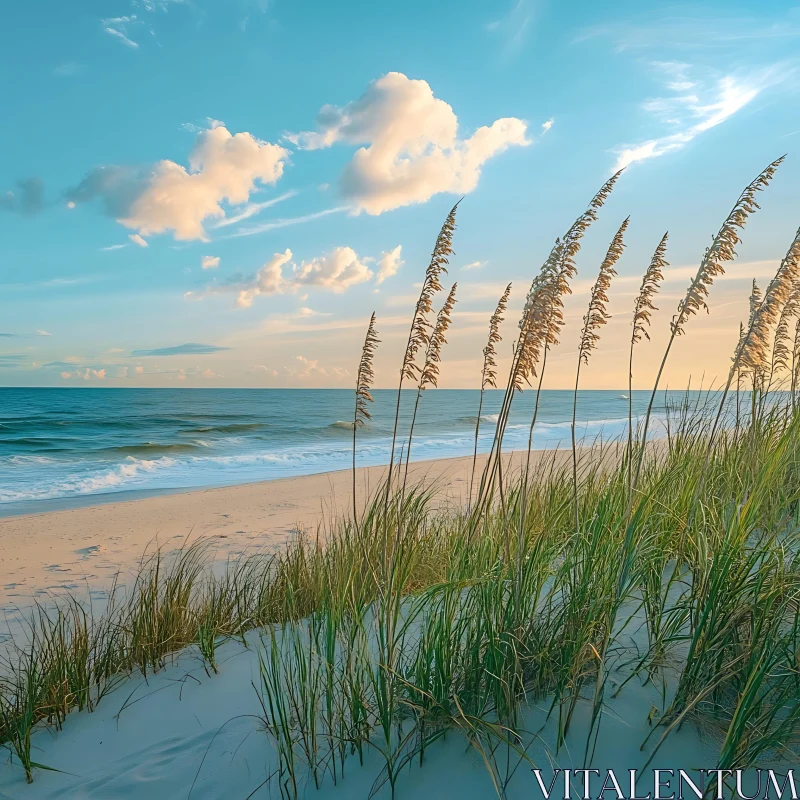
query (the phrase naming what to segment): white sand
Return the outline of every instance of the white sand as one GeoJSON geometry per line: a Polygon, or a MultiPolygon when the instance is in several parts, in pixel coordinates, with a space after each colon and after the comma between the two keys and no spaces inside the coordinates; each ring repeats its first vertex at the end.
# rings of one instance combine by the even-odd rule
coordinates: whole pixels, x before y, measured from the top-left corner
{"type": "MultiPolygon", "coordinates": [[[[247,647],[230,641],[219,649],[220,674],[208,676],[197,651],[190,647],[158,675],[127,677],[93,711],[70,714],[61,733],[39,728],[33,736],[33,759],[60,772],[36,769],[34,784],[27,786],[21,766],[13,759],[0,759],[0,799],[9,800],[81,799],[158,800],[162,798],[264,798],[281,796],[276,781],[264,783],[276,769],[277,755],[260,721],[258,651],[262,646],[258,632],[250,632],[247,647]]],[[[7,602],[66,587],[101,586],[119,570],[132,569],[147,544],[156,541],[168,548],[190,537],[219,537],[222,552],[235,552],[253,546],[279,547],[299,523],[313,529],[334,509],[350,503],[350,473],[344,472],[181,494],[3,520],[0,524],[0,568],[7,602]]],[[[402,771],[397,798],[452,798],[475,800],[496,796],[486,766],[461,735],[455,732],[426,751],[426,762],[402,771]]],[[[657,688],[632,680],[606,710],[592,766],[626,775],[626,770],[644,765],[647,755],[638,749],[650,730],[648,718],[653,706],[662,706],[657,688]]],[[[551,766],[582,767],[589,705],[579,705],[566,748],[552,753],[554,718],[545,724],[546,701],[541,708],[525,709],[525,728],[540,733],[527,752],[549,781],[551,766]]],[[[664,745],[652,767],[679,768],[715,767],[715,742],[690,721],[664,745]]],[[[304,774],[305,797],[366,798],[382,766],[374,751],[361,768],[355,756],[347,762],[345,780],[335,787],[328,776],[319,793],[304,774]]],[[[412,476],[439,480],[441,501],[461,503],[466,498],[471,458],[412,465],[412,476]]],[[[541,793],[527,764],[518,766],[508,787],[508,798],[541,798],[541,793]]],[[[358,484],[378,481],[382,470],[362,470],[358,484]]],[[[643,794],[653,789],[647,772],[643,794]]],[[[377,796],[389,797],[388,788],[377,796]]]]}
{"type": "MultiPolygon", "coordinates": [[[[20,765],[0,762],[0,798],[16,800],[55,800],[59,798],[114,800],[231,799],[281,797],[275,780],[257,789],[276,770],[277,757],[260,720],[261,710],[254,685],[259,686],[258,648],[262,646],[256,633],[249,635],[249,650],[232,641],[220,648],[220,673],[209,677],[192,647],[177,662],[145,680],[139,675],[123,683],[100,703],[96,711],[70,714],[61,733],[39,730],[33,737],[34,759],[64,773],[36,770],[34,784],[27,786],[20,765]]],[[[460,734],[455,731],[426,751],[425,763],[402,770],[396,798],[458,798],[462,800],[483,800],[496,796],[486,767],[460,734]]],[[[657,687],[643,687],[634,679],[610,706],[604,715],[595,758],[590,766],[625,777],[628,769],[642,767],[648,755],[638,748],[649,732],[648,716],[653,705],[660,706],[657,687]]],[[[650,768],[714,768],[714,743],[690,720],[667,740],[650,768]]],[[[566,745],[557,756],[545,743],[553,741],[554,717],[527,751],[549,784],[552,766],[582,768],[589,705],[579,706],[566,745]]],[[[360,768],[356,755],[346,762],[345,779],[334,788],[329,776],[318,793],[308,775],[301,774],[306,798],[367,798],[382,765],[374,751],[360,768]]],[[[528,800],[542,797],[528,764],[520,764],[509,785],[507,797],[528,800]]],[[[524,724],[529,731],[539,731],[545,721],[547,702],[525,711],[524,724]]],[[[640,793],[652,791],[652,774],[647,771],[640,793]]],[[[597,798],[600,784],[592,782],[592,796],[597,798]]],[[[581,780],[575,777],[572,787],[578,792],[581,780]]],[[[376,796],[388,799],[388,789],[376,796]]],[[[552,797],[563,797],[563,790],[557,790],[552,797]]],[[[497,754],[504,768],[505,755],[497,754]]]]}
{"type": "MultiPolygon", "coordinates": [[[[220,556],[239,553],[246,549],[276,547],[284,544],[299,526],[311,531],[321,528],[335,515],[352,508],[352,471],[337,471],[328,473],[166,495],[0,519],[0,609],[66,591],[81,593],[108,585],[117,572],[134,570],[145,550],[159,546],[169,551],[187,540],[208,539],[217,544],[220,556]]],[[[468,495],[472,461],[470,457],[411,463],[409,481],[435,481],[440,503],[464,504],[468,495]]],[[[358,503],[363,502],[365,489],[376,486],[386,472],[384,466],[357,470],[358,503]]],[[[478,469],[484,465],[486,456],[478,456],[478,469]]],[[[535,460],[546,455],[543,451],[532,454],[535,460]]],[[[568,458],[568,451],[560,451],[557,458],[568,458]]]]}

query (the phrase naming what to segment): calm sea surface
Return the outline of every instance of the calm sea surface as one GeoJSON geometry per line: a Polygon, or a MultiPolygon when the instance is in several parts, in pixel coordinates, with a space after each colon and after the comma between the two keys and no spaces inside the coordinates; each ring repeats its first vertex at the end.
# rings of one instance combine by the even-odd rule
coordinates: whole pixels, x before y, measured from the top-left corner
{"type": "MultiPolygon", "coordinates": [[[[348,390],[166,389],[28,389],[0,388],[0,515],[109,499],[108,495],[125,492],[156,492],[248,482],[346,468],[351,464],[353,392],[348,390]]],[[[472,390],[429,390],[423,394],[413,440],[412,460],[460,456],[472,453],[479,393],[472,390]]],[[[626,432],[628,399],[620,391],[584,391],[579,393],[578,414],[580,437],[611,439],[626,432]]],[[[373,421],[358,434],[358,465],[376,465],[388,462],[396,392],[380,389],[374,393],[373,421]]],[[[535,448],[569,446],[572,393],[568,391],[544,391],[533,441],[535,448]]],[[[506,438],[506,450],[526,447],[534,393],[529,391],[517,396],[506,438]]],[[[502,392],[486,393],[478,449],[489,450],[502,392]]],[[[404,439],[415,392],[404,390],[400,430],[404,439]]],[[[634,392],[634,415],[645,412],[649,392],[634,392]]],[[[663,417],[665,397],[660,393],[653,413],[663,417]]],[[[674,393],[676,403],[685,393],[674,393]]]]}

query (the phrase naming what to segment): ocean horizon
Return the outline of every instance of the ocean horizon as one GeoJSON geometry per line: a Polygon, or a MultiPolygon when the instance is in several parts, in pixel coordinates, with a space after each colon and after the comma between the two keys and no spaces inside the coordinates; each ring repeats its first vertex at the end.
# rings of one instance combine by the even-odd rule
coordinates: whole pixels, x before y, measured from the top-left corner
{"type": "MultiPolygon", "coordinates": [[[[0,516],[78,506],[125,497],[239,484],[346,469],[352,465],[353,390],[337,389],[4,388],[0,390],[0,516]]],[[[480,391],[465,389],[436,389],[422,394],[412,442],[411,461],[467,456],[473,452],[480,391]]],[[[578,397],[578,437],[584,441],[613,440],[625,434],[628,420],[627,392],[619,390],[580,390],[578,397]]],[[[357,464],[364,467],[388,463],[397,390],[375,390],[371,421],[357,433],[357,464]]],[[[573,393],[569,390],[543,390],[533,439],[534,450],[569,446],[573,393]]],[[[527,390],[516,396],[504,443],[504,451],[526,449],[535,393],[527,390]]],[[[477,450],[489,451],[503,394],[500,390],[485,393],[477,450]]],[[[686,391],[659,392],[654,407],[653,436],[662,432],[666,406],[686,399],[686,391]]],[[[416,389],[403,391],[397,449],[405,451],[416,389]]],[[[633,391],[633,411],[635,418],[646,412],[650,391],[633,391]]]]}

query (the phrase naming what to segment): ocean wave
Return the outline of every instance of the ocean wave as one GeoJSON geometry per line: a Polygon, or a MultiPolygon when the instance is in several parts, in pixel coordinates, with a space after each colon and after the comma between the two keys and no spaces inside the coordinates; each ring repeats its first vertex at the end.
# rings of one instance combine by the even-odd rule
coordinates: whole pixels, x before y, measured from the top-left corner
{"type": "Polygon", "coordinates": [[[337,429],[342,429],[352,431],[354,426],[353,422],[339,420],[333,423],[332,423],[327,427],[337,429]]]}
{"type": "Polygon", "coordinates": [[[191,443],[165,443],[145,442],[138,444],[106,448],[94,452],[103,453],[117,453],[124,456],[135,456],[140,455],[145,456],[149,455],[154,456],[162,453],[169,454],[190,453],[199,449],[211,446],[210,444],[201,440],[191,443]]]}
{"type": "Polygon", "coordinates": [[[244,433],[250,431],[262,430],[269,427],[269,423],[259,422],[252,423],[235,423],[224,425],[199,426],[178,431],[181,434],[208,433],[244,433]]]}

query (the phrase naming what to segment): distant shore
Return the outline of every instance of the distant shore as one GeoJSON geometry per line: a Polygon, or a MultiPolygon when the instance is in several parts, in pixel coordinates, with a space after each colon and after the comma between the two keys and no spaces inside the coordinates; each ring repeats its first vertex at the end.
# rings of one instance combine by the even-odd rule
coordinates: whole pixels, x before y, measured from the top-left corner
{"type": "MultiPolygon", "coordinates": [[[[338,515],[350,513],[352,498],[352,471],[344,470],[215,488],[168,493],[108,502],[104,496],[92,496],[93,505],[0,518],[0,606],[26,605],[31,601],[66,592],[81,594],[108,586],[117,574],[132,572],[145,551],[159,546],[169,551],[186,541],[205,539],[213,544],[218,559],[253,550],[279,548],[300,528],[324,535],[325,525],[338,515]]],[[[413,462],[409,469],[409,481],[437,485],[439,504],[463,505],[468,499],[472,457],[413,462]]],[[[374,489],[385,474],[386,466],[357,469],[357,496],[361,503],[367,491],[374,489]]],[[[517,468],[524,455],[518,452],[509,456],[511,470],[517,468]]],[[[553,457],[554,451],[532,451],[532,458],[553,457]]],[[[478,475],[488,456],[479,453],[477,464],[478,475]]],[[[569,458],[569,450],[557,451],[556,459],[569,458]]]]}

